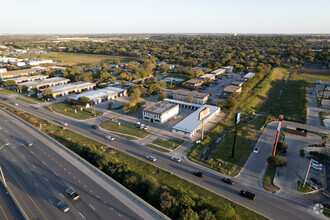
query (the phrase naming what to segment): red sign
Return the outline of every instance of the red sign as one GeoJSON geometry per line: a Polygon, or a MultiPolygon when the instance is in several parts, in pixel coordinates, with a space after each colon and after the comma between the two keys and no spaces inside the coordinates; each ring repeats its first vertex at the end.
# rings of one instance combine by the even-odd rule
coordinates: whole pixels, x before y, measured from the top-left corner
{"type": "Polygon", "coordinates": [[[205,107],[201,112],[200,110],[199,116],[199,120],[203,120],[205,117],[209,115],[210,111],[210,107],[205,107]]]}

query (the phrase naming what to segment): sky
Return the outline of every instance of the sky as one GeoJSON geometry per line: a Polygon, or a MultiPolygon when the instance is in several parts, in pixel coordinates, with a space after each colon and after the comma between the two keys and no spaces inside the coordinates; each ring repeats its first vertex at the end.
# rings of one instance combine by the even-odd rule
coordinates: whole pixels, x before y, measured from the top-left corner
{"type": "Polygon", "coordinates": [[[131,33],[245,33],[268,34],[272,33],[285,34],[319,33],[330,34],[330,0],[201,0],[115,0],[94,0],[90,1],[82,0],[0,0],[1,9],[0,14],[0,34],[56,34],[131,33]]]}

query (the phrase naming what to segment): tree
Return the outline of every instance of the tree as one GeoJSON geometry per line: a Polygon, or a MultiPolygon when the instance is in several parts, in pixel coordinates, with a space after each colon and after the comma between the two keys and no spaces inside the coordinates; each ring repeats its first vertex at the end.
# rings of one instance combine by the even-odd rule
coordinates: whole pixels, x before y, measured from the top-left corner
{"type": "Polygon", "coordinates": [[[93,80],[93,76],[92,72],[85,72],[87,73],[82,73],[80,76],[80,80],[86,82],[91,82],[93,80]]]}
{"type": "Polygon", "coordinates": [[[199,220],[199,218],[198,214],[194,211],[193,210],[193,209],[189,207],[190,208],[184,209],[182,209],[181,214],[180,212],[181,218],[183,220],[199,220]]]}
{"type": "Polygon", "coordinates": [[[132,62],[129,62],[128,66],[128,70],[134,74],[136,73],[140,64],[141,63],[139,63],[135,61],[130,61],[132,62]]]}
{"type": "Polygon", "coordinates": [[[52,89],[50,88],[46,88],[46,89],[42,91],[43,96],[46,97],[51,97],[53,93],[52,89]]]}
{"type": "Polygon", "coordinates": [[[115,72],[118,76],[121,72],[122,74],[123,69],[121,67],[117,67],[115,70],[115,72]]]}
{"type": "Polygon", "coordinates": [[[16,85],[16,81],[14,80],[8,80],[4,82],[3,85],[5,87],[13,86],[16,85]]]}
{"type": "Polygon", "coordinates": [[[86,105],[90,103],[90,98],[83,96],[81,97],[79,97],[78,100],[78,104],[85,107],[86,105]]]}
{"type": "Polygon", "coordinates": [[[135,98],[140,98],[141,94],[139,86],[133,86],[135,87],[131,87],[129,91],[129,96],[134,99],[135,98]]]}
{"type": "Polygon", "coordinates": [[[267,162],[268,162],[270,166],[279,167],[285,166],[286,164],[286,159],[283,157],[281,157],[277,155],[273,156],[268,157],[267,162]]]}
{"type": "Polygon", "coordinates": [[[166,98],[166,92],[165,91],[161,91],[160,93],[159,100],[162,100],[166,98]]]}
{"type": "Polygon", "coordinates": [[[199,218],[202,220],[216,220],[216,218],[214,214],[209,210],[207,209],[203,209],[203,210],[199,212],[199,218]]]}
{"type": "Polygon", "coordinates": [[[288,146],[287,143],[286,143],[283,141],[279,141],[277,145],[277,149],[280,151],[282,151],[286,150],[288,146]]]}

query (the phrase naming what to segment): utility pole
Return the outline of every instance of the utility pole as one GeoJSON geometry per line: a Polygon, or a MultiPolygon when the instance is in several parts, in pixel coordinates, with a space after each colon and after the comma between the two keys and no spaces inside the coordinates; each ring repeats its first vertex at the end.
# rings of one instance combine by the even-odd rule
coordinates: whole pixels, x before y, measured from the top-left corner
{"type": "Polygon", "coordinates": [[[204,122],[205,118],[203,118],[202,121],[202,135],[201,139],[203,140],[204,134],[204,122]]]}
{"type": "Polygon", "coordinates": [[[312,158],[309,163],[308,168],[304,182],[303,186],[304,188],[307,180],[310,169],[312,161],[312,158]]]}

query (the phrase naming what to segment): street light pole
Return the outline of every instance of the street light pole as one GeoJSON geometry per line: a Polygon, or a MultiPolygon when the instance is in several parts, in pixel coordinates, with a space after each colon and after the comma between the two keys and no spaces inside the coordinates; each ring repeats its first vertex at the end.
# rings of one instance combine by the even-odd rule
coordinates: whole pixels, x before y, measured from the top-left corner
{"type": "Polygon", "coordinates": [[[0,167],[1,177],[3,182],[5,186],[6,188],[7,186],[6,181],[2,170],[1,165],[0,167]]]}

